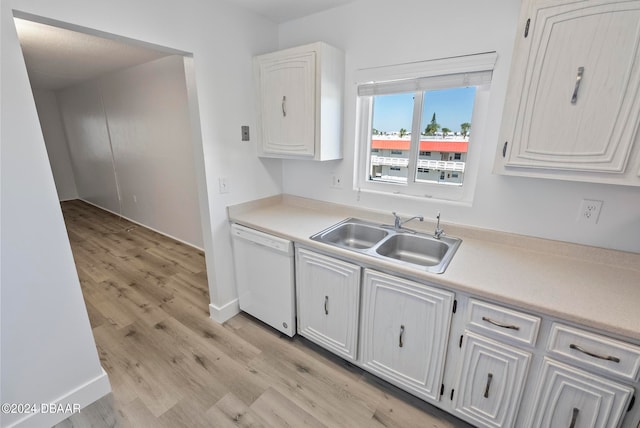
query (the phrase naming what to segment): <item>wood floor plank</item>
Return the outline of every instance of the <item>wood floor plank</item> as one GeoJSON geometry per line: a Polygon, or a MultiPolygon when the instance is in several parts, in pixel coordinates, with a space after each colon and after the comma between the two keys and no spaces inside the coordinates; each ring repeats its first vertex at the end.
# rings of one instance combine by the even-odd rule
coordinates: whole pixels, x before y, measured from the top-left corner
{"type": "Polygon", "coordinates": [[[309,388],[313,386],[318,397],[330,393],[328,400],[334,400],[338,408],[345,402],[352,404],[356,403],[360,405],[351,410],[359,409],[364,417],[372,415],[377,407],[377,403],[383,396],[379,390],[362,384],[361,379],[363,371],[355,366],[351,366],[347,369],[348,364],[338,357],[334,356],[327,351],[309,353],[307,341],[299,338],[291,339],[279,334],[267,334],[275,331],[253,321],[247,315],[239,315],[234,318],[234,322],[243,322],[243,327],[236,330],[238,335],[255,344],[262,350],[262,355],[251,363],[253,368],[268,366],[270,375],[285,378],[277,385],[287,384],[291,379],[295,379],[297,384],[304,384],[309,388]]]}
{"type": "Polygon", "coordinates": [[[85,297],[85,304],[89,318],[90,323],[92,327],[100,327],[103,323],[108,322],[107,318],[103,316],[101,312],[85,297]]]}
{"type": "Polygon", "coordinates": [[[188,427],[193,428],[204,428],[217,426],[206,411],[207,409],[202,408],[198,403],[191,399],[185,398],[162,415],[158,419],[156,426],[160,428],[188,427]]]}
{"type": "Polygon", "coordinates": [[[112,393],[105,397],[91,404],[81,411],[73,415],[55,426],[54,428],[122,428],[124,427],[120,414],[116,412],[112,393]]]}
{"type": "Polygon", "coordinates": [[[118,414],[120,415],[120,419],[125,427],[148,428],[157,428],[159,424],[156,416],[152,414],[144,403],[138,398],[137,398],[126,405],[118,407],[118,414]]]}
{"type": "MultiPolygon", "coordinates": [[[[156,417],[162,414],[180,401],[183,397],[180,391],[175,388],[176,377],[174,368],[165,359],[175,358],[171,355],[159,355],[157,348],[143,345],[137,345],[137,341],[145,341],[141,333],[143,323],[120,331],[110,328],[100,327],[93,330],[96,341],[102,344],[101,360],[108,363],[105,368],[109,374],[114,373],[118,378],[118,384],[125,395],[138,397],[156,417]]],[[[114,396],[119,396],[118,391],[114,390],[114,396]]]]}
{"type": "Polygon", "coordinates": [[[121,328],[131,324],[137,320],[140,320],[152,326],[165,319],[170,316],[163,311],[144,296],[138,293],[136,290],[121,284],[116,279],[94,284],[86,283],[86,293],[91,295],[93,303],[103,316],[112,321],[117,327],[121,328]]]}
{"type": "Polygon", "coordinates": [[[236,420],[235,417],[231,417],[223,412],[222,410],[215,406],[214,406],[207,410],[206,415],[208,419],[211,423],[210,427],[223,428],[236,428],[241,426],[242,420],[236,420]]]}
{"type": "Polygon", "coordinates": [[[213,323],[210,319],[188,313],[179,312],[174,306],[167,304],[162,307],[165,311],[169,306],[172,311],[168,311],[180,324],[189,329],[190,336],[189,340],[205,342],[207,346],[212,347],[223,353],[232,360],[240,363],[247,367],[252,360],[263,351],[248,341],[230,331],[222,326],[213,323]]]}
{"type": "Polygon", "coordinates": [[[161,246],[148,248],[146,251],[151,254],[162,259],[179,264],[183,268],[194,274],[201,272],[206,268],[205,263],[204,254],[201,252],[195,252],[183,246],[161,246]]]}
{"type": "Polygon", "coordinates": [[[379,389],[383,394],[383,399],[378,403],[378,407],[373,416],[373,420],[380,423],[384,426],[390,428],[419,427],[441,428],[472,427],[467,424],[439,409],[433,407],[425,402],[402,391],[391,385],[378,379],[371,375],[365,374],[364,378],[368,379],[370,384],[377,385],[379,389]]]}
{"type": "Polygon", "coordinates": [[[371,423],[374,412],[361,402],[358,397],[349,392],[350,385],[339,383],[339,379],[332,379],[331,383],[327,383],[316,370],[315,364],[310,364],[306,360],[303,366],[292,361],[287,362],[271,356],[257,358],[252,364],[252,368],[278,391],[286,396],[299,407],[330,427],[353,426],[360,426],[381,427],[382,425],[376,422],[371,423]]]}
{"type": "Polygon", "coordinates": [[[278,425],[271,425],[267,424],[248,406],[241,400],[232,393],[229,393],[215,404],[215,408],[220,410],[222,416],[226,417],[229,422],[238,427],[249,428],[261,428],[278,427],[278,425]]]}
{"type": "Polygon", "coordinates": [[[247,403],[251,403],[267,389],[268,385],[255,376],[254,372],[246,365],[222,352],[219,347],[209,341],[204,337],[194,337],[193,332],[176,320],[170,318],[155,327],[163,337],[157,337],[156,340],[174,344],[179,348],[185,358],[192,365],[192,370],[183,376],[190,378],[193,384],[203,387],[211,387],[224,391],[216,397],[207,408],[224,395],[226,391],[231,391],[247,403]]]}
{"type": "Polygon", "coordinates": [[[270,388],[263,394],[251,405],[250,409],[254,412],[271,426],[276,427],[289,427],[294,428],[301,427],[326,428],[326,425],[315,418],[279,392],[273,388],[270,388]]]}
{"type": "MultiPolygon", "coordinates": [[[[125,311],[116,299],[112,299],[108,292],[96,282],[86,278],[80,280],[83,287],[83,295],[98,312],[102,318],[106,320],[110,324],[116,327],[124,327],[134,322],[136,318],[135,315],[125,311]]],[[[98,327],[92,323],[92,327],[98,327]]]]}

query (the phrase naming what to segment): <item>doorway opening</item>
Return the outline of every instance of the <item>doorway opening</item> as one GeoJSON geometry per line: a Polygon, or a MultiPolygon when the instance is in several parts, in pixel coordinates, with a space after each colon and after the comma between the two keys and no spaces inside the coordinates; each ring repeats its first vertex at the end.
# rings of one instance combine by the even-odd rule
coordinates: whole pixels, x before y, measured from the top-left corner
{"type": "Polygon", "coordinates": [[[168,317],[195,317],[209,321],[209,291],[204,248],[211,247],[203,232],[210,221],[196,88],[192,54],[15,11],[14,17],[54,178],[96,343],[101,351],[101,334],[114,333],[137,323],[155,324],[168,317]]]}

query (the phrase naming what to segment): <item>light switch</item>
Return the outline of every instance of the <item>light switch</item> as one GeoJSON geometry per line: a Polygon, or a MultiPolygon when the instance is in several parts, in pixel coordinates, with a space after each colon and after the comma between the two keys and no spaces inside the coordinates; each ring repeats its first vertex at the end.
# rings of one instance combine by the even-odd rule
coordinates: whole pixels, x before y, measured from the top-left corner
{"type": "Polygon", "coordinates": [[[227,177],[219,177],[219,193],[222,194],[229,193],[229,182],[227,177]]]}
{"type": "Polygon", "coordinates": [[[249,126],[241,126],[241,140],[244,141],[249,141],[250,139],[250,137],[249,126]]]}

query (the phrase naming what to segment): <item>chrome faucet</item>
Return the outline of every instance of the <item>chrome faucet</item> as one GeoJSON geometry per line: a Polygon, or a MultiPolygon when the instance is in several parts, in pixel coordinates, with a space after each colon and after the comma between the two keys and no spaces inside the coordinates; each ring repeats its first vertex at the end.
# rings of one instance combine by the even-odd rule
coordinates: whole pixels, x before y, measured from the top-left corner
{"type": "Polygon", "coordinates": [[[397,231],[403,229],[402,225],[414,219],[418,219],[420,222],[424,221],[424,217],[422,216],[414,216],[408,219],[403,221],[396,213],[397,212],[391,212],[394,216],[394,229],[397,231]]]}
{"type": "Polygon", "coordinates": [[[440,239],[443,234],[444,234],[444,230],[440,228],[440,212],[438,212],[437,217],[436,216],[437,220],[436,228],[434,234],[434,238],[439,239],[440,239]]]}

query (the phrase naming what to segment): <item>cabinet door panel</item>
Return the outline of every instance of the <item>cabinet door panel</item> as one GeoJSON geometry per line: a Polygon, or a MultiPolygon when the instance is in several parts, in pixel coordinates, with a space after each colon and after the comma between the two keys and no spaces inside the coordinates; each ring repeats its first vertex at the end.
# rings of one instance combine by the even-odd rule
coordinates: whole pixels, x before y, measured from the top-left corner
{"type": "Polygon", "coordinates": [[[478,426],[495,427],[511,427],[516,417],[528,369],[531,354],[507,345],[483,337],[467,331],[464,340],[462,367],[458,384],[455,391],[455,411],[472,419],[478,426]]]}
{"type": "Polygon", "coordinates": [[[315,141],[315,52],[310,52],[301,56],[275,61],[265,62],[260,65],[262,110],[263,114],[263,150],[267,153],[277,154],[314,155],[315,141]]]}
{"type": "Polygon", "coordinates": [[[516,174],[569,179],[583,181],[624,182],[635,175],[635,163],[629,171],[628,163],[638,161],[633,148],[640,120],[640,1],[604,0],[531,0],[524,3],[521,26],[523,33],[518,36],[511,72],[508,95],[501,134],[500,157],[506,170],[516,174]],[[524,37],[525,26],[528,30],[524,37]]]}
{"type": "Polygon", "coordinates": [[[364,275],[362,333],[362,361],[367,369],[419,397],[438,400],[444,365],[444,360],[454,295],[449,292],[373,271],[366,270],[364,275]]]}
{"type": "Polygon", "coordinates": [[[298,249],[296,255],[296,282],[298,302],[298,333],[346,359],[355,360],[357,347],[357,326],[359,311],[360,281],[360,267],[349,263],[302,249],[298,249]]]}
{"type": "Polygon", "coordinates": [[[634,390],[629,387],[552,360],[545,358],[532,417],[532,427],[559,427],[570,426],[573,420],[575,428],[612,428],[618,426],[634,390]]]}

